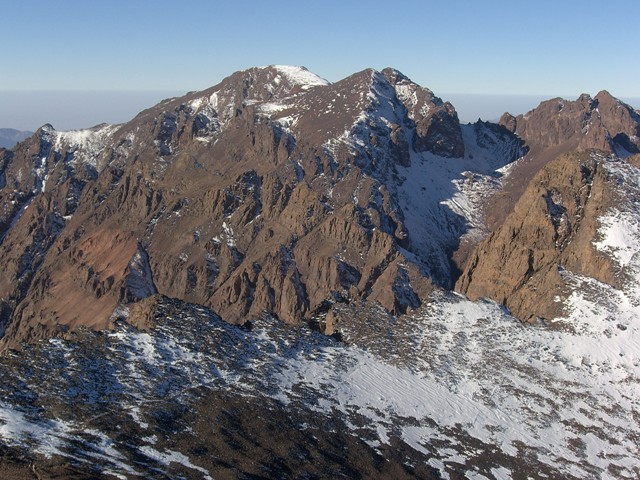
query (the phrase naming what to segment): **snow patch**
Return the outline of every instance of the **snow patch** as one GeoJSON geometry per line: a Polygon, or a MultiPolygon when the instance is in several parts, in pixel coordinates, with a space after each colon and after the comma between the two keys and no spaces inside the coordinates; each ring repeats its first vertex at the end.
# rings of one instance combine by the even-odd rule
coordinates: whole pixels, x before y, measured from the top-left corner
{"type": "Polygon", "coordinates": [[[231,226],[225,221],[224,221],[222,225],[223,230],[227,245],[230,247],[235,247],[236,243],[235,242],[234,232],[231,226]]]}
{"type": "Polygon", "coordinates": [[[102,125],[90,129],[65,131],[56,133],[55,148],[59,150],[66,147],[72,154],[71,158],[66,160],[69,164],[85,163],[97,168],[100,155],[111,139],[113,135],[120,127],[120,125],[102,125]]]}
{"type": "Polygon", "coordinates": [[[318,86],[325,86],[330,85],[328,81],[311,72],[304,67],[296,66],[278,65],[274,65],[269,67],[258,67],[261,68],[274,68],[279,72],[292,84],[301,86],[302,90],[306,90],[318,86]]]}
{"type": "Polygon", "coordinates": [[[199,472],[203,473],[203,478],[210,480],[212,480],[212,478],[207,470],[192,463],[187,456],[179,452],[168,450],[166,452],[162,452],[149,446],[144,446],[140,448],[141,453],[167,466],[168,466],[172,463],[177,463],[199,472]]]}
{"type": "Polygon", "coordinates": [[[631,264],[638,252],[640,252],[640,225],[638,216],[632,212],[616,210],[612,213],[599,218],[600,225],[599,234],[603,237],[602,240],[594,242],[595,249],[611,254],[622,268],[631,264]]]}

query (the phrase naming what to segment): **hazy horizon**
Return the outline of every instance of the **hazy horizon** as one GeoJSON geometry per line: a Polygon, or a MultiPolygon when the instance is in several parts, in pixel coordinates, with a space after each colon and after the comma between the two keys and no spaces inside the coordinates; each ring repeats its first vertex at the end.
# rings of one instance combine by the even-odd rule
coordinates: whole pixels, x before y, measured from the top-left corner
{"type": "Polygon", "coordinates": [[[598,0],[519,2],[443,2],[410,0],[394,3],[372,0],[364,4],[331,0],[301,4],[290,0],[274,3],[192,0],[179,8],[170,0],[154,0],[98,2],[29,0],[22,2],[8,2],[3,11],[8,21],[3,26],[3,74],[0,78],[0,127],[34,130],[48,122],[60,130],[84,128],[101,123],[122,123],[164,98],[208,88],[234,72],[259,65],[302,65],[332,83],[366,68],[392,67],[455,105],[462,122],[497,119],[505,111],[524,114],[542,100],[559,96],[572,100],[585,91],[593,96],[602,88],[621,99],[640,98],[640,63],[634,61],[640,3],[634,0],[610,0],[605,7],[598,0]],[[615,23],[602,21],[614,17],[615,23]]]}
{"type": "MultiPolygon", "coordinates": [[[[58,130],[70,130],[87,128],[103,123],[115,124],[124,123],[132,119],[140,112],[167,98],[184,95],[186,91],[0,91],[0,128],[10,128],[33,131],[48,123],[58,130]]],[[[456,109],[461,123],[475,122],[479,119],[486,121],[497,121],[505,111],[515,115],[528,112],[542,101],[559,96],[573,101],[579,95],[527,95],[455,93],[445,93],[433,92],[444,100],[452,103],[456,109]]],[[[640,108],[640,98],[619,98],[637,109],[640,108]]],[[[598,92],[590,92],[593,97],[598,92]]]]}
{"type": "Polygon", "coordinates": [[[180,8],[168,0],[95,2],[30,0],[22,2],[8,2],[3,11],[7,20],[3,25],[3,74],[0,78],[0,91],[86,90],[107,91],[162,91],[203,90],[233,72],[258,65],[301,65],[332,82],[364,69],[394,67],[419,84],[439,93],[447,92],[518,95],[581,92],[597,93],[603,87],[619,97],[640,97],[640,85],[635,80],[640,74],[640,64],[634,60],[640,2],[629,0],[610,0],[604,9],[600,1],[540,2],[443,2],[410,0],[394,3],[371,0],[364,6],[357,2],[326,1],[301,3],[288,0],[273,3],[193,0],[180,8]],[[615,22],[602,23],[604,18],[615,18],[615,22]],[[53,30],[52,25],[65,26],[53,30]]]}

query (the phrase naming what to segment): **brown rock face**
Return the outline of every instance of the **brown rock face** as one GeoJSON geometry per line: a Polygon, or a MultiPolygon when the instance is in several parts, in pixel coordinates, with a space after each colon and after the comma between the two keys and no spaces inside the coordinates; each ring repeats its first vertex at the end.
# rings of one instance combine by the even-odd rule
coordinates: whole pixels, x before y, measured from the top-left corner
{"type": "Polygon", "coordinates": [[[619,279],[615,277],[609,259],[595,253],[592,243],[596,235],[596,220],[614,200],[616,195],[608,178],[592,155],[594,151],[626,157],[640,150],[640,116],[629,106],[602,90],[594,99],[585,94],[573,102],[558,98],[542,102],[538,107],[524,115],[515,116],[505,113],[500,120],[501,125],[524,140],[530,152],[512,170],[502,190],[490,200],[487,210],[487,223],[494,232],[478,246],[467,262],[462,275],[457,281],[456,289],[473,299],[487,297],[505,305],[517,316],[525,320],[538,317],[553,318],[560,313],[560,306],[567,289],[560,273],[564,269],[615,284],[619,279]]]}
{"type": "Polygon", "coordinates": [[[415,122],[415,134],[412,140],[415,150],[419,152],[429,151],[445,157],[464,157],[464,149],[458,116],[453,106],[448,102],[444,102],[428,89],[419,87],[396,70],[388,68],[380,72],[394,88],[407,107],[408,118],[415,122]]]}
{"type": "Polygon", "coordinates": [[[535,176],[503,224],[479,245],[456,285],[456,289],[473,299],[488,297],[506,306],[519,318],[526,320],[538,317],[554,319],[560,312],[560,301],[566,290],[560,272],[564,269],[613,284],[618,281],[608,258],[596,252],[592,244],[597,232],[596,219],[603,214],[615,199],[612,182],[603,171],[599,160],[589,152],[565,154],[549,163],[535,176]]]}
{"type": "MultiPolygon", "coordinates": [[[[455,109],[395,70],[365,70],[333,84],[297,67],[263,67],[235,73],[213,88],[160,103],[122,126],[101,125],[81,132],[57,132],[48,125],[10,151],[0,150],[0,261],[5,268],[0,281],[0,349],[81,327],[106,328],[112,319],[147,297],[162,295],[209,307],[229,322],[242,323],[264,311],[292,324],[330,312],[336,303],[374,302],[396,315],[419,306],[435,288],[449,288],[453,282],[452,256],[469,226],[468,205],[454,198],[464,188],[481,196],[497,183],[495,170],[521,155],[521,136],[535,154],[596,146],[625,154],[638,148],[638,114],[603,91],[594,99],[584,96],[574,102],[550,101],[524,116],[503,116],[503,127],[482,124],[460,127],[455,109]],[[480,168],[477,185],[472,168],[480,168]]],[[[557,264],[607,280],[608,266],[590,251],[594,212],[602,177],[597,165],[586,156],[578,167],[566,159],[530,185],[515,214],[476,251],[457,285],[471,296],[491,296],[526,316],[535,312],[531,292],[554,292],[558,284],[557,264]],[[481,280],[495,274],[498,280],[488,283],[481,280]]],[[[135,320],[145,324],[146,303],[130,309],[135,320]]]]}
{"type": "Polygon", "coordinates": [[[509,131],[518,135],[526,144],[529,154],[513,168],[501,192],[492,199],[488,207],[487,222],[492,230],[499,227],[538,171],[555,158],[566,153],[596,149],[624,157],[640,152],[640,116],[633,108],[611,96],[608,92],[602,91],[593,98],[584,93],[575,102],[558,98],[542,102],[539,106],[524,115],[514,116],[506,112],[500,119],[500,124],[509,131]]]}
{"type": "Polygon", "coordinates": [[[576,101],[570,101],[558,98],[542,102],[538,107],[524,115],[513,116],[507,113],[500,120],[501,124],[524,139],[529,146],[538,149],[562,146],[568,150],[598,149],[615,153],[625,151],[637,154],[640,150],[640,117],[634,109],[613,97],[606,91],[601,91],[593,98],[586,94],[581,95],[576,101]]]}
{"type": "MultiPolygon", "coordinates": [[[[446,158],[464,155],[462,136],[454,108],[394,70],[364,71],[331,85],[302,68],[264,67],[236,73],[211,89],[160,103],[123,126],[100,126],[82,132],[57,132],[47,125],[12,151],[0,151],[0,260],[6,267],[0,283],[0,348],[82,326],[105,328],[121,306],[130,305],[156,293],[207,306],[232,323],[241,323],[265,310],[286,322],[296,323],[328,309],[332,303],[360,299],[378,301],[394,314],[418,305],[438,283],[424,278],[425,268],[413,266],[401,249],[409,244],[397,198],[397,168],[411,165],[411,152],[431,152],[446,158]]],[[[144,307],[132,309],[136,317],[144,317],[144,307]]]]}

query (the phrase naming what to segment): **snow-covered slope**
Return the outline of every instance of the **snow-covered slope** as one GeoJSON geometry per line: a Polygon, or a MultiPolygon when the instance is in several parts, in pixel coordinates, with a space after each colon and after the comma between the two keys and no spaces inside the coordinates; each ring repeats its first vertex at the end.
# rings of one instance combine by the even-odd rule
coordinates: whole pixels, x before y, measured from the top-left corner
{"type": "Polygon", "coordinates": [[[452,253],[466,237],[477,242],[488,233],[484,221],[484,202],[500,188],[509,165],[524,154],[521,142],[489,124],[477,123],[462,126],[465,154],[464,158],[444,158],[428,152],[411,151],[411,165],[397,167],[400,178],[396,190],[412,243],[411,250],[435,269],[433,273],[443,278],[451,278],[450,258],[452,253]]]}
{"type": "MultiPolygon", "coordinates": [[[[637,442],[637,413],[640,406],[639,317],[625,319],[622,328],[605,323],[582,303],[582,311],[573,311],[573,322],[589,327],[573,332],[526,327],[492,303],[473,303],[454,295],[438,295],[430,306],[415,316],[395,319],[369,311],[365,331],[344,329],[344,344],[306,329],[288,329],[268,318],[256,322],[251,330],[227,325],[198,308],[183,307],[148,334],[123,326],[106,335],[87,334],[74,341],[52,340],[2,361],[0,436],[7,445],[28,445],[34,452],[71,458],[121,476],[143,473],[175,461],[192,478],[209,478],[197,454],[159,446],[154,403],[197,405],[196,390],[231,391],[251,397],[274,398],[299,419],[336,415],[375,450],[401,441],[421,454],[422,461],[439,470],[444,479],[457,474],[472,478],[523,478],[540,475],[552,478],[637,478],[640,471],[637,442]],[[95,418],[104,416],[122,425],[134,425],[138,435],[119,437],[113,431],[97,428],[95,418]],[[603,337],[602,330],[608,326],[611,334],[603,337]]],[[[170,427],[189,436],[189,419],[170,427]]]]}
{"type": "Polygon", "coordinates": [[[329,82],[310,71],[304,67],[287,65],[274,65],[266,67],[258,67],[262,69],[274,69],[277,73],[274,79],[274,84],[279,84],[281,80],[281,76],[284,76],[291,84],[299,86],[304,90],[307,90],[315,86],[325,86],[329,84],[329,82]]]}

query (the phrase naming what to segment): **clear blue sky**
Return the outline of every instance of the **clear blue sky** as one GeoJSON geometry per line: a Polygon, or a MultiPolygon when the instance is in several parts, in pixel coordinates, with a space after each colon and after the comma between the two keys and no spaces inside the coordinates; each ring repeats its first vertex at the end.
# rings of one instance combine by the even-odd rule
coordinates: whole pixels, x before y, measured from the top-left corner
{"type": "MultiPolygon", "coordinates": [[[[278,64],[303,65],[331,82],[368,67],[380,69],[391,65],[444,98],[449,94],[529,95],[574,97],[583,92],[594,94],[605,88],[618,97],[640,97],[640,63],[637,52],[640,41],[640,0],[572,0],[525,2],[511,0],[461,1],[278,1],[133,0],[77,1],[4,0],[0,6],[3,18],[0,87],[0,111],[10,112],[27,92],[58,90],[162,91],[155,96],[207,88],[234,71],[257,65],[278,64]]],[[[0,126],[10,126],[7,121],[4,115],[0,117],[0,126]]]]}

